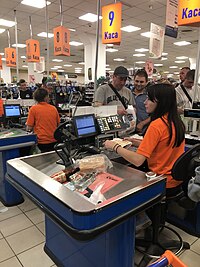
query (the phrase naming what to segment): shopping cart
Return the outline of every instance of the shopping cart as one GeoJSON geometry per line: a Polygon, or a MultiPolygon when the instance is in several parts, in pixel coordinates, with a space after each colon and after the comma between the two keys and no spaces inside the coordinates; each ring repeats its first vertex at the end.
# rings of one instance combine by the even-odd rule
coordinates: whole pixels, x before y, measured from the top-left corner
{"type": "Polygon", "coordinates": [[[166,250],[164,254],[155,262],[147,266],[150,267],[165,267],[169,266],[176,267],[189,267],[182,262],[181,261],[174,253],[168,250],[166,250]]]}

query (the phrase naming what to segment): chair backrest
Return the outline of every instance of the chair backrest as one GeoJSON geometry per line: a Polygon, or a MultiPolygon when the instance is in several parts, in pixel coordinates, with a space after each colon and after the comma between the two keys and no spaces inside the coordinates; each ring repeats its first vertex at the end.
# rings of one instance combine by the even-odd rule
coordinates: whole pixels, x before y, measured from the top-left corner
{"type": "Polygon", "coordinates": [[[195,176],[195,168],[198,166],[200,166],[200,143],[198,143],[181,155],[174,164],[172,170],[172,176],[175,180],[182,181],[188,181],[193,177],[191,176],[195,176]]]}

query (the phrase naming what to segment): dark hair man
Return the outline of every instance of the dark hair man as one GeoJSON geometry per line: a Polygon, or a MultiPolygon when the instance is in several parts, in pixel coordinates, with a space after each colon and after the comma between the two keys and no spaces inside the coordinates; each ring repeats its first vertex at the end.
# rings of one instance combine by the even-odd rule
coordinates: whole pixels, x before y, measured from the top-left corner
{"type": "Polygon", "coordinates": [[[187,72],[185,79],[182,84],[181,84],[177,87],[176,88],[176,92],[177,104],[178,110],[180,114],[183,114],[185,108],[192,108],[192,101],[194,97],[194,93],[193,86],[194,84],[195,70],[191,70],[187,72]]]}
{"type": "Polygon", "coordinates": [[[180,71],[179,76],[180,74],[180,79],[181,83],[183,83],[186,77],[186,75],[190,70],[190,68],[188,67],[183,67],[180,71]]]}
{"type": "MultiPolygon", "coordinates": [[[[116,89],[121,96],[126,105],[131,105],[135,106],[135,104],[133,96],[130,90],[127,88],[125,86],[126,81],[129,75],[129,74],[128,70],[124,67],[122,66],[118,66],[114,71],[114,72],[111,85],[116,89]]],[[[101,85],[96,91],[94,97],[94,104],[95,106],[108,105],[117,105],[118,107],[118,114],[122,114],[120,115],[126,114],[125,108],[115,93],[108,84],[104,84],[106,85],[101,85]]]]}
{"type": "Polygon", "coordinates": [[[32,91],[29,89],[27,89],[27,85],[25,80],[24,79],[20,79],[19,84],[18,82],[20,93],[20,98],[23,99],[30,99],[34,98],[32,96],[32,91]]]}
{"type": "Polygon", "coordinates": [[[136,132],[140,133],[144,133],[147,127],[147,126],[150,122],[150,118],[146,110],[144,102],[146,101],[147,97],[146,91],[146,87],[148,82],[148,76],[146,71],[144,70],[139,70],[135,73],[134,80],[134,89],[133,93],[136,104],[136,114],[137,118],[136,125],[136,132]]]}

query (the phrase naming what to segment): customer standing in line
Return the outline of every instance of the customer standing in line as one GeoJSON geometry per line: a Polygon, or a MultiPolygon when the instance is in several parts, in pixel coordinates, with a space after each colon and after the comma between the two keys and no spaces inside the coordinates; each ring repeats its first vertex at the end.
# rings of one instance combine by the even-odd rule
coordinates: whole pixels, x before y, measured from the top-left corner
{"type": "Polygon", "coordinates": [[[53,106],[48,103],[49,101],[49,95],[47,90],[42,88],[38,88],[34,93],[33,96],[37,104],[33,106],[30,108],[26,124],[27,125],[26,127],[27,131],[32,131],[32,129],[37,136],[38,140],[38,146],[41,151],[42,152],[46,152],[54,150],[54,145],[56,144],[56,140],[54,138],[54,133],[60,122],[60,118],[57,109],[53,106]]]}

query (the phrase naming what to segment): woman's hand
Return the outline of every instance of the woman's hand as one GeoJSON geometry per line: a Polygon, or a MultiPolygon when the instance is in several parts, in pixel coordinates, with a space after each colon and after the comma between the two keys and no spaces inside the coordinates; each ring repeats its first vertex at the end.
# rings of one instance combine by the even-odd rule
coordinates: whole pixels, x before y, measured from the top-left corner
{"type": "Polygon", "coordinates": [[[117,142],[109,140],[106,140],[104,143],[105,148],[108,149],[113,150],[114,146],[117,145],[117,142]]]}
{"type": "Polygon", "coordinates": [[[131,137],[125,137],[124,140],[127,140],[133,143],[131,144],[136,147],[138,147],[140,145],[141,141],[141,140],[131,137]]]}

